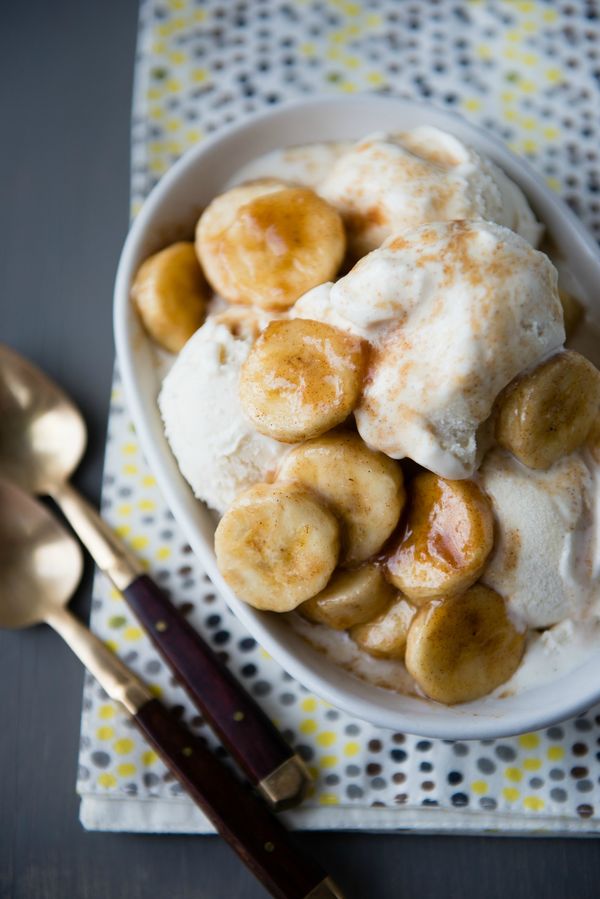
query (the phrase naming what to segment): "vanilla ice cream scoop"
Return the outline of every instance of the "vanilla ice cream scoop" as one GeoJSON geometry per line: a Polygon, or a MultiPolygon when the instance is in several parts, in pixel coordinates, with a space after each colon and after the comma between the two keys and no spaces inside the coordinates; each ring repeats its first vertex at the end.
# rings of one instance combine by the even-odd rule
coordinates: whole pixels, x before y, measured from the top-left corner
{"type": "Polygon", "coordinates": [[[455,137],[434,127],[425,126],[397,134],[377,133],[361,140],[339,158],[318,189],[319,193],[340,211],[347,227],[350,248],[357,258],[378,247],[391,234],[429,222],[466,219],[481,219],[493,221],[515,230],[534,245],[538,244],[543,228],[536,220],[523,193],[500,169],[455,137]]]}
{"type": "Polygon", "coordinates": [[[372,344],[370,367],[355,414],[358,430],[367,444],[395,458],[409,457],[444,478],[463,478],[472,475],[477,463],[477,433],[490,414],[497,395],[518,374],[561,346],[565,338],[555,270],[548,258],[510,230],[489,222],[447,222],[427,225],[394,237],[363,259],[346,276],[328,288],[322,287],[300,299],[301,314],[317,318],[321,308],[325,319],[364,337],[372,344]]]}
{"type": "Polygon", "coordinates": [[[334,310],[331,301],[331,292],[335,282],[326,282],[313,288],[299,298],[290,310],[289,315],[292,319],[298,318],[319,321],[364,337],[364,330],[339,314],[334,310]]]}
{"type": "MultiPolygon", "coordinates": [[[[240,369],[252,346],[252,328],[228,318],[227,314],[209,318],[185,345],[163,383],[159,398],[159,405],[164,423],[165,433],[182,473],[193,489],[195,495],[219,513],[223,513],[241,491],[255,483],[267,480],[289,447],[256,432],[244,415],[240,405],[238,387],[240,369]]],[[[258,328],[266,322],[257,321],[258,328]]]]}
{"type": "Polygon", "coordinates": [[[598,525],[594,515],[597,471],[590,467],[578,451],[564,458],[547,471],[535,471],[525,467],[507,452],[497,449],[488,454],[479,472],[479,482],[492,501],[495,520],[495,547],[481,579],[508,600],[511,609],[523,623],[532,628],[548,627],[567,618],[579,619],[584,616],[599,586],[594,566],[595,545],[598,525]]]}

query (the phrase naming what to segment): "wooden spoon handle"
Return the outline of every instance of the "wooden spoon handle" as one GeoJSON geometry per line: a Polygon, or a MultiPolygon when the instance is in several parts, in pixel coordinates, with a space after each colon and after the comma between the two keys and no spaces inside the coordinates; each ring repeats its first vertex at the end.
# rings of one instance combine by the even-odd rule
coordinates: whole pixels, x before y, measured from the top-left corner
{"type": "Polygon", "coordinates": [[[150,742],[190,795],[257,878],[261,881],[274,897],[281,899],[332,899],[341,895],[320,866],[300,849],[283,826],[258,797],[236,779],[223,764],[155,698],[140,707],[133,718],[145,737],[150,742]]]}
{"type": "Polygon", "coordinates": [[[154,643],[230,753],[269,802],[277,809],[289,807],[301,801],[310,778],[301,760],[293,751],[261,708],[240,685],[226,666],[158,586],[146,574],[136,577],[124,590],[126,600],[151,637],[154,643]]]}
{"type": "Polygon", "coordinates": [[[57,605],[48,611],[46,622],[57,631],[112,698],[121,703],[146,738],[220,833],[252,871],[276,897],[287,899],[326,899],[340,895],[320,867],[296,846],[288,833],[267,807],[249,788],[238,781],[223,763],[164,706],[152,696],[148,688],[104,643],[65,608],[57,605]]]}
{"type": "Polygon", "coordinates": [[[229,751],[270,804],[278,810],[296,805],[304,797],[310,777],[302,761],[292,750],[257,703],[248,695],[231,673],[160,588],[147,576],[142,573],[141,564],[89,503],[67,482],[53,488],[52,495],[99,567],[123,593],[129,604],[180,681],[229,751]]]}

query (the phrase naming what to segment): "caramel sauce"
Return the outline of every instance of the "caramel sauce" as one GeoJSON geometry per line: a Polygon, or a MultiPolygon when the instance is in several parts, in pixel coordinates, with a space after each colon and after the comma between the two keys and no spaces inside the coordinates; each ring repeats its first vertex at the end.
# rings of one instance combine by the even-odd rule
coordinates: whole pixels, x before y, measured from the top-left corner
{"type": "Polygon", "coordinates": [[[393,558],[401,563],[404,556],[422,563],[451,568],[458,567],[468,550],[468,539],[465,540],[464,527],[453,491],[448,488],[444,480],[427,472],[415,478],[411,486],[410,495],[410,511],[401,541],[393,558]]]}
{"type": "Polygon", "coordinates": [[[492,521],[489,503],[479,487],[474,482],[466,480],[452,481],[441,478],[430,472],[423,472],[416,475],[409,486],[408,514],[398,543],[387,560],[388,569],[392,575],[405,576],[417,584],[420,580],[428,581],[435,571],[442,575],[462,572],[478,566],[487,555],[491,546],[492,532],[492,521]]]}
{"type": "MultiPolygon", "coordinates": [[[[226,237],[227,242],[238,257],[244,258],[248,254],[263,257],[258,264],[261,270],[268,267],[270,280],[280,279],[284,285],[313,264],[315,254],[319,254],[321,240],[331,241],[331,234],[338,234],[343,245],[342,225],[338,213],[310,190],[302,188],[287,188],[257,198],[241,207],[237,220],[226,237]]],[[[334,264],[336,269],[342,261],[338,258],[334,264]]],[[[261,272],[257,270],[256,275],[260,278],[261,272]]]]}
{"type": "Polygon", "coordinates": [[[254,248],[255,243],[260,246],[264,243],[267,249],[277,255],[283,255],[301,244],[306,231],[313,223],[314,207],[313,198],[309,191],[296,188],[289,188],[263,195],[244,205],[239,212],[239,219],[249,248],[254,248]]]}
{"type": "Polygon", "coordinates": [[[389,219],[384,210],[380,207],[375,206],[370,208],[363,212],[352,211],[344,214],[344,221],[349,232],[353,235],[359,235],[366,231],[373,226],[384,226],[390,224],[389,219]]]}
{"type": "Polygon", "coordinates": [[[311,287],[329,280],[335,276],[344,258],[346,247],[345,233],[339,212],[307,187],[285,186],[258,196],[239,206],[232,221],[211,238],[211,254],[218,262],[218,270],[240,302],[257,303],[266,308],[286,308],[311,287]]]}
{"type": "Polygon", "coordinates": [[[505,571],[510,572],[516,570],[518,564],[521,551],[522,540],[520,531],[517,529],[508,529],[504,537],[505,543],[505,571]]]}

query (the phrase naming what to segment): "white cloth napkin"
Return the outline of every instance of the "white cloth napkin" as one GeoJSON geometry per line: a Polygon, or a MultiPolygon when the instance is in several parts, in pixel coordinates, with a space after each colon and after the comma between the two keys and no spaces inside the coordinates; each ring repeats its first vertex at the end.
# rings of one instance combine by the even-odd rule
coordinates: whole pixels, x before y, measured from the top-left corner
{"type": "MultiPolygon", "coordinates": [[[[132,213],[136,213],[151,187],[185,149],[231,121],[280,101],[312,93],[375,90],[424,99],[459,111],[526,155],[594,230],[600,234],[597,168],[597,64],[584,5],[561,10],[545,2],[395,3],[311,2],[245,4],[245,13],[229,3],[145,0],[141,5],[132,132],[132,213]]],[[[286,815],[292,826],[309,829],[410,830],[501,833],[592,834],[600,830],[599,776],[600,708],[558,727],[511,739],[465,743],[428,740],[378,729],[332,708],[296,683],[254,643],[217,595],[180,534],[140,454],[116,373],[111,409],[103,493],[103,512],[214,646],[225,653],[234,672],[263,705],[308,763],[315,777],[315,789],[302,808],[286,815]]],[[[84,696],[78,790],[81,796],[81,820],[87,829],[162,832],[208,832],[211,827],[133,728],[88,676],[84,696]]],[[[211,746],[216,743],[115,590],[96,577],[91,625],[211,746]]]]}

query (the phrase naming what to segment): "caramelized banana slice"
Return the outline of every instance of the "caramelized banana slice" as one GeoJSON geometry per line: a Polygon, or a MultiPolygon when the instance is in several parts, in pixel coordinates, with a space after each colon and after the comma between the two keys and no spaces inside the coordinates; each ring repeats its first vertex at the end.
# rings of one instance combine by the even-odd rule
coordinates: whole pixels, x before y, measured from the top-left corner
{"type": "Polygon", "coordinates": [[[280,612],[290,611],[325,587],[336,565],[339,549],[339,525],[333,514],[308,490],[301,485],[292,483],[254,485],[239,496],[221,519],[215,534],[215,551],[220,572],[239,598],[258,609],[280,612]]]}
{"type": "Polygon", "coordinates": [[[567,350],[555,355],[510,385],[499,398],[496,428],[496,437],[499,444],[514,454],[519,461],[533,469],[548,469],[557,461],[583,444],[600,409],[600,373],[592,363],[575,351],[567,350]]]}
{"type": "Polygon", "coordinates": [[[504,600],[494,591],[481,585],[475,585],[464,594],[432,601],[418,611],[408,633],[405,662],[408,671],[426,695],[439,702],[450,704],[472,701],[486,695],[511,677],[521,661],[525,644],[525,633],[518,630],[509,617],[504,600]]]}
{"type": "Polygon", "coordinates": [[[581,302],[575,297],[559,286],[559,297],[563,310],[564,323],[567,340],[571,337],[576,330],[582,319],[584,314],[584,308],[581,302]]]}
{"type": "Polygon", "coordinates": [[[351,628],[349,634],[353,641],[366,652],[376,657],[400,659],[404,657],[409,629],[416,610],[406,599],[401,597],[390,604],[388,608],[377,617],[370,621],[351,628]]]}
{"type": "Polygon", "coordinates": [[[474,482],[467,480],[446,480],[427,471],[415,476],[409,487],[409,511],[399,542],[387,560],[387,577],[397,588],[419,605],[431,598],[462,592],[475,582],[480,575],[493,545],[493,517],[490,501],[474,482]]]}
{"type": "Polygon", "coordinates": [[[343,546],[342,563],[350,565],[364,561],[379,551],[397,524],[405,501],[402,472],[398,464],[383,453],[369,449],[357,434],[346,432],[335,432],[302,444],[283,458],[277,477],[300,482],[311,488],[324,499],[342,523],[343,546]]]}
{"type": "Polygon", "coordinates": [[[145,328],[155,342],[172,353],[177,353],[204,321],[209,293],[209,289],[197,259],[192,243],[178,242],[148,258],[138,270],[131,289],[131,296],[145,328]]]}
{"type": "Polygon", "coordinates": [[[394,596],[394,590],[385,580],[380,570],[376,565],[370,564],[357,569],[337,571],[323,591],[302,604],[298,609],[301,615],[312,622],[326,625],[337,630],[345,630],[353,626],[368,621],[381,612],[394,596]]]}
{"type": "Polygon", "coordinates": [[[272,321],[254,345],[242,369],[240,380],[240,398],[244,410],[258,431],[283,442],[294,443],[319,435],[344,421],[357,404],[362,382],[364,362],[362,345],[360,339],[344,333],[333,326],[309,320],[272,321]]]}
{"type": "Polygon", "coordinates": [[[257,305],[270,310],[286,310],[306,291],[336,275],[344,256],[346,239],[341,217],[336,210],[309,188],[296,186],[272,179],[264,179],[234,188],[216,198],[203,213],[198,223],[196,235],[196,249],[210,283],[218,293],[231,302],[257,305]]]}

